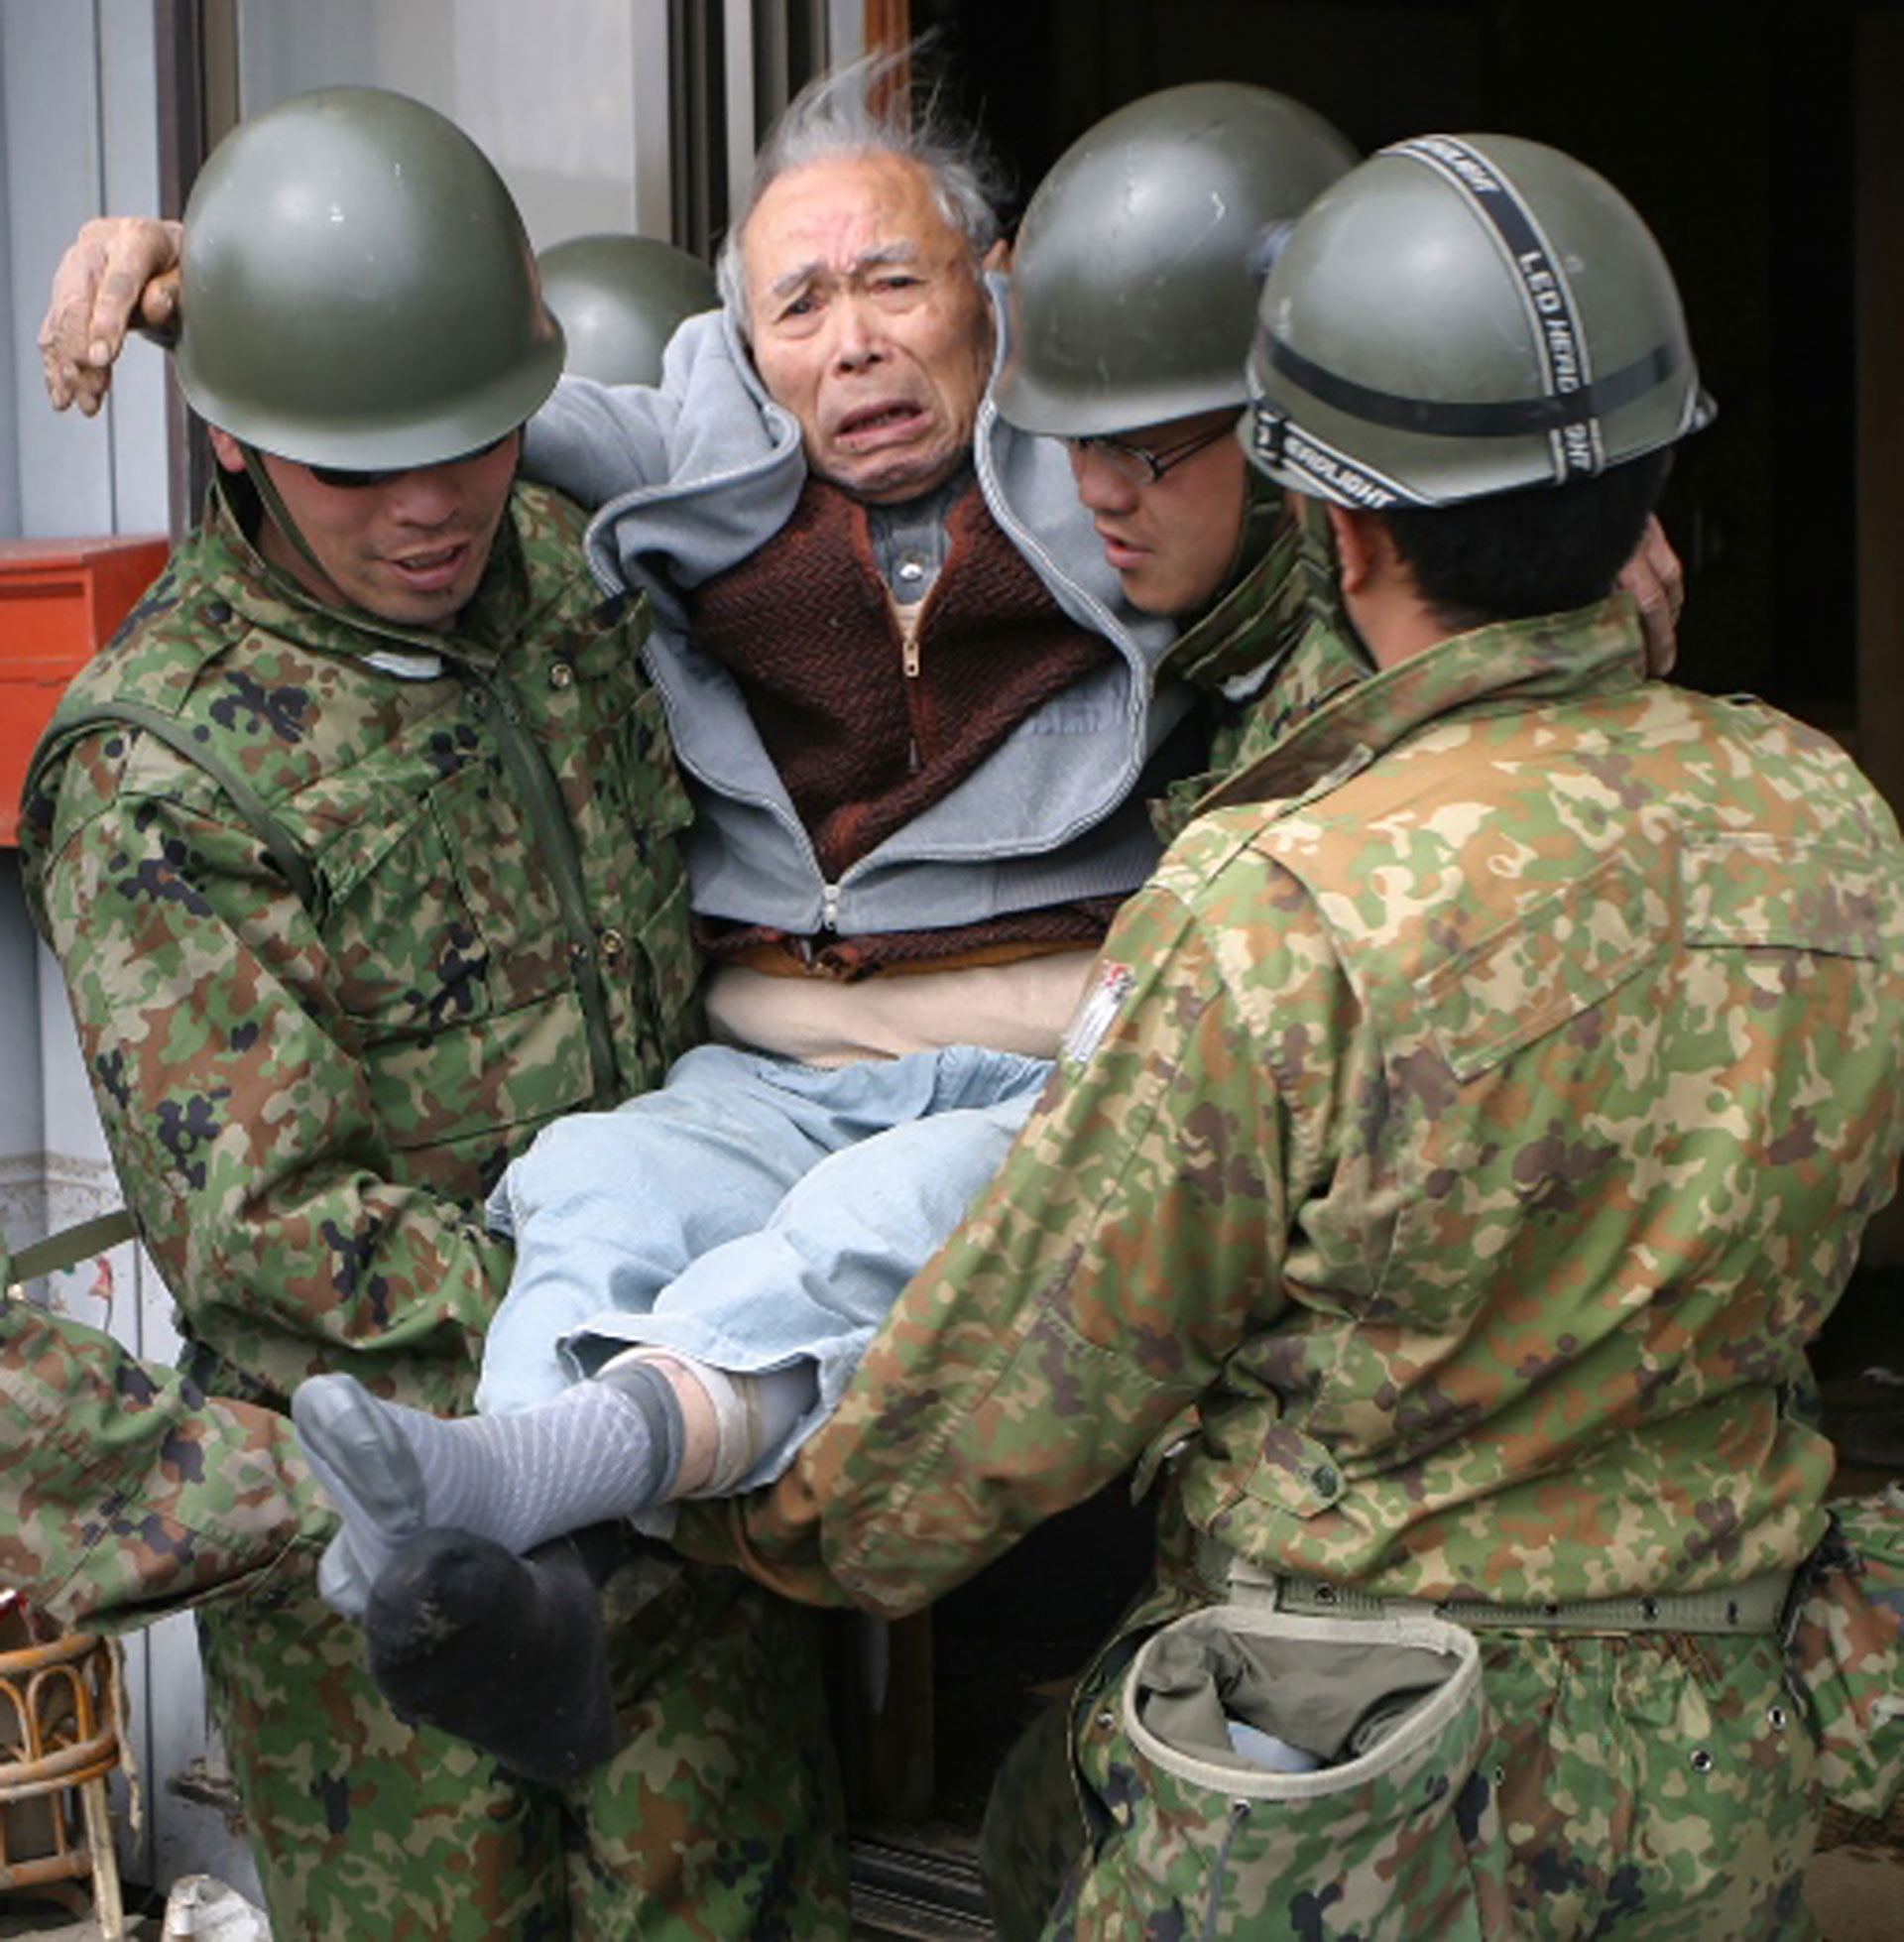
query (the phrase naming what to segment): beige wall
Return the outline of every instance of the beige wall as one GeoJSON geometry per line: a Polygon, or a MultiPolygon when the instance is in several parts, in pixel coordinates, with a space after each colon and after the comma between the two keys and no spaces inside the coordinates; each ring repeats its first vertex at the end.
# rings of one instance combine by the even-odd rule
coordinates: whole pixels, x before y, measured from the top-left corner
{"type": "Polygon", "coordinates": [[[666,0],[331,0],[289,7],[280,0],[238,0],[239,111],[250,114],[303,89],[333,84],[374,84],[409,92],[456,120],[487,152],[512,188],[536,248],[584,231],[633,229],[665,237],[668,227],[666,0]]]}

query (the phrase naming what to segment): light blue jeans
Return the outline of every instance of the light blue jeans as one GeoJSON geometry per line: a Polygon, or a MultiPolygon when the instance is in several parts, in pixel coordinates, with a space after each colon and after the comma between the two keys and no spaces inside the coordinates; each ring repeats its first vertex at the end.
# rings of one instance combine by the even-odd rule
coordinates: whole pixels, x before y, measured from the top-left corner
{"type": "Polygon", "coordinates": [[[1048,1062],[970,1045],[826,1069],[715,1044],[688,1052],[659,1087],[610,1112],[574,1114],[550,1125],[507,1171],[489,1203],[489,1225],[516,1238],[516,1272],[487,1336],[478,1407],[501,1414],[545,1399],[634,1343],[671,1348],[731,1373],[767,1372],[809,1358],[815,1366],[819,1401],[740,1487],[770,1482],[836,1402],[865,1347],[905,1282],[929,1258],[1005,1155],[1050,1072],[1048,1062]]]}

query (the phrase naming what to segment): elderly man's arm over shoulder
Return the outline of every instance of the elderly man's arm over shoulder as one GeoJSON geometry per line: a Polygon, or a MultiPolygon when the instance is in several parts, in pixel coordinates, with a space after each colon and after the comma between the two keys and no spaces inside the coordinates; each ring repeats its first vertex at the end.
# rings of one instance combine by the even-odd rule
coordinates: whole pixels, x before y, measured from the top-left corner
{"type": "MultiPolygon", "coordinates": [[[[140,330],[169,345],[181,323],[180,283],[183,224],[159,218],[107,216],[85,223],[57,267],[39,339],[44,378],[53,408],[95,416],[104,403],[129,331],[140,330]]],[[[649,387],[575,380],[540,414],[524,446],[526,475],[558,487],[585,506],[594,507],[642,482],[665,479],[669,468],[667,434],[679,407],[649,387]]],[[[709,317],[700,338],[712,344],[718,337],[718,318],[709,317]]]]}
{"type": "Polygon", "coordinates": [[[105,217],[86,222],[59,265],[39,339],[45,381],[55,410],[75,404],[86,417],[97,413],[109,389],[112,367],[131,327],[164,335],[176,327],[182,226],[176,221],[139,217],[105,217]]]}

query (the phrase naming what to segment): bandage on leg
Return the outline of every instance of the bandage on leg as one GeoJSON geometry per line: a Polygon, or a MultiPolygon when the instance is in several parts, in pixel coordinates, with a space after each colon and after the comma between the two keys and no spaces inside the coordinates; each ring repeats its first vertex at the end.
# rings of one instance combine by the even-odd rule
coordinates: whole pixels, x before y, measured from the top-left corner
{"type": "Polygon", "coordinates": [[[614,1382],[622,1373],[645,1365],[665,1374],[681,1409],[684,1428],[678,1464],[670,1486],[655,1495],[698,1499],[733,1494],[771,1453],[776,1452],[818,1398],[817,1381],[812,1364],[804,1359],[781,1369],[756,1373],[729,1372],[674,1351],[637,1347],[619,1354],[601,1370],[595,1380],[614,1382]],[[706,1408],[695,1408],[695,1396],[682,1394],[682,1384],[692,1385],[706,1408]]]}

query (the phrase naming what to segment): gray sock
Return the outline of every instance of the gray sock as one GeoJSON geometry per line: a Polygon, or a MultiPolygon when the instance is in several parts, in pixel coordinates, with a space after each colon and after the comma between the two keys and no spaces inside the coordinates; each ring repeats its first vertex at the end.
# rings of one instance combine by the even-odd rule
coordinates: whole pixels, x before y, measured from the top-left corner
{"type": "Polygon", "coordinates": [[[322,1375],[298,1387],[292,1410],[311,1468],[342,1514],[351,1547],[373,1577],[404,1543],[424,1528],[456,1528],[486,1537],[522,1554],[554,1535],[643,1510],[668,1488],[678,1468],[683,1437],[680,1409],[662,1374],[636,1363],[616,1373],[615,1381],[583,1381],[547,1402],[513,1414],[446,1419],[377,1399],[348,1376],[322,1375]]]}

